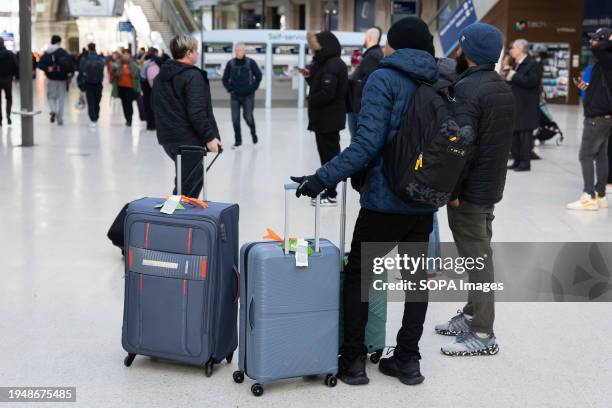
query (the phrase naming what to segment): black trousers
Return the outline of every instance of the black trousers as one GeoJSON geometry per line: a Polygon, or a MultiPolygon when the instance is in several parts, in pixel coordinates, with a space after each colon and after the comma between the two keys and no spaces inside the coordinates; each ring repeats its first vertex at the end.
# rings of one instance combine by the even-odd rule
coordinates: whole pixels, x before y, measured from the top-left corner
{"type": "Polygon", "coordinates": [[[97,122],[98,118],[99,120],[100,105],[102,94],[102,83],[98,84],[85,84],[85,90],[87,105],[89,119],[93,122],[97,122]]]}
{"type": "MultiPolygon", "coordinates": [[[[340,153],[340,135],[338,130],[334,132],[315,132],[315,135],[318,152],[320,157],[321,165],[325,164],[331,160],[340,153]]],[[[331,187],[326,190],[327,195],[331,197],[336,197],[337,195],[336,186],[331,187]]]]}
{"type": "Polygon", "coordinates": [[[531,156],[531,152],[533,148],[534,144],[533,134],[533,130],[520,130],[513,132],[511,151],[512,157],[515,163],[520,166],[525,167],[530,167],[531,156]]]}
{"type": "Polygon", "coordinates": [[[136,94],[132,88],[124,87],[118,87],[118,95],[121,101],[124,115],[127,123],[130,124],[132,123],[133,109],[133,103],[136,98],[136,94]]]}
{"type": "Polygon", "coordinates": [[[10,114],[12,107],[12,77],[0,77],[0,121],[2,120],[1,97],[1,92],[3,91],[5,96],[6,104],[6,110],[5,110],[7,118],[10,118],[10,114]]]}
{"type": "MultiPolygon", "coordinates": [[[[427,242],[433,227],[433,214],[420,215],[386,214],[365,209],[361,209],[355,226],[348,263],[345,273],[343,295],[344,325],[344,341],[341,352],[344,357],[351,360],[368,352],[365,343],[365,330],[368,319],[368,302],[362,302],[362,294],[366,293],[367,288],[361,285],[371,281],[372,273],[372,259],[365,259],[363,267],[368,268],[363,273],[368,275],[362,276],[362,251],[361,244],[367,242],[389,243],[380,248],[380,253],[372,254],[368,252],[367,257],[376,256],[384,256],[397,245],[400,254],[407,253],[416,257],[422,253],[427,255],[427,242]],[[416,253],[412,254],[401,243],[419,243],[409,247],[416,253]]],[[[411,356],[420,356],[418,344],[422,334],[428,304],[426,295],[419,301],[412,296],[411,301],[405,303],[402,325],[397,335],[397,345],[394,353],[397,358],[406,359],[411,356]]],[[[426,270],[420,270],[410,279],[426,279],[426,270]]]]}
{"type": "MultiPolygon", "coordinates": [[[[202,190],[203,184],[203,161],[201,155],[193,154],[183,154],[181,159],[182,163],[182,195],[198,198],[202,190]]],[[[169,157],[176,163],[179,146],[183,145],[171,145],[163,145],[164,150],[169,157]]],[[[175,176],[173,194],[177,194],[177,180],[175,176]]]]}
{"type": "Polygon", "coordinates": [[[241,125],[240,112],[242,108],[243,117],[249,128],[251,133],[252,139],[255,140],[257,136],[256,131],[256,127],[253,114],[254,110],[254,102],[255,94],[244,96],[231,95],[231,111],[233,127],[235,135],[235,145],[242,145],[241,125]]]}
{"type": "Polygon", "coordinates": [[[149,84],[147,80],[141,81],[143,93],[143,101],[145,114],[145,118],[147,125],[147,130],[155,130],[156,128],[155,122],[155,118],[152,106],[152,89],[149,84]]]}

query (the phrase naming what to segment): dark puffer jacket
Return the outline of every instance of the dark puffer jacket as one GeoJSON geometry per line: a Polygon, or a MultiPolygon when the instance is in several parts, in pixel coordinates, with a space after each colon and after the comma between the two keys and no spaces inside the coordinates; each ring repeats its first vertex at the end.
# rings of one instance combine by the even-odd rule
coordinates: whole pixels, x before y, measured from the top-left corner
{"type": "Polygon", "coordinates": [[[161,65],[159,74],[155,79],[152,94],[152,100],[156,123],[158,140],[161,145],[203,145],[215,138],[219,138],[219,133],[213,113],[209,83],[206,73],[197,67],[184,64],[175,60],[169,60],[161,65]]]}
{"type": "Polygon", "coordinates": [[[494,64],[487,64],[471,68],[465,71],[454,85],[455,96],[458,104],[465,104],[456,116],[459,125],[463,126],[471,124],[477,134],[476,143],[477,147],[458,184],[453,198],[457,198],[479,205],[493,205],[502,199],[506,176],[508,155],[510,150],[515,109],[513,93],[509,85],[494,70],[494,64]]]}
{"type": "Polygon", "coordinates": [[[346,109],[345,98],[348,86],[348,78],[347,65],[341,60],[341,45],[333,33],[325,31],[316,34],[316,41],[310,34],[309,43],[310,49],[320,47],[315,53],[312,64],[307,67],[312,74],[307,80],[310,87],[308,100],[309,130],[320,133],[339,131],[345,128],[346,118],[346,109]]]}
{"type": "Polygon", "coordinates": [[[19,73],[18,64],[16,56],[11,51],[7,50],[4,46],[0,46],[0,78],[13,78],[11,77],[19,78],[19,73]]]}

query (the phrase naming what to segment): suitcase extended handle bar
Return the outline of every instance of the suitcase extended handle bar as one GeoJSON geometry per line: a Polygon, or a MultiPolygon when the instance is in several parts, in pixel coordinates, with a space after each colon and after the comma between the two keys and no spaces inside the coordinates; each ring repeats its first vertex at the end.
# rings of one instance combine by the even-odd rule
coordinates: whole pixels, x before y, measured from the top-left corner
{"type": "MultiPolygon", "coordinates": [[[[346,221],[346,206],[347,184],[346,180],[342,182],[341,191],[340,224],[340,233],[339,248],[341,253],[340,262],[340,270],[344,270],[344,261],[346,221]]],[[[284,185],[285,193],[285,227],[284,231],[285,249],[285,254],[288,254],[289,248],[289,238],[288,229],[289,219],[288,202],[289,200],[287,192],[295,190],[299,187],[299,183],[288,183],[284,185]]],[[[315,252],[319,252],[320,234],[320,194],[317,198],[315,208],[315,252]]]]}
{"type": "Polygon", "coordinates": [[[208,152],[205,147],[195,146],[191,146],[188,145],[184,146],[179,146],[176,161],[177,189],[177,195],[182,195],[182,154],[190,152],[194,152],[202,155],[203,165],[203,184],[202,188],[203,200],[206,201],[207,197],[207,173],[223,151],[221,148],[208,166],[207,165],[207,156],[208,152]]]}
{"type": "MultiPolygon", "coordinates": [[[[290,248],[289,237],[289,192],[295,190],[299,187],[299,183],[288,183],[284,185],[285,193],[285,212],[284,235],[284,251],[287,256],[290,248]]],[[[318,195],[316,199],[315,210],[315,252],[319,253],[320,249],[320,195],[318,195]]]]}

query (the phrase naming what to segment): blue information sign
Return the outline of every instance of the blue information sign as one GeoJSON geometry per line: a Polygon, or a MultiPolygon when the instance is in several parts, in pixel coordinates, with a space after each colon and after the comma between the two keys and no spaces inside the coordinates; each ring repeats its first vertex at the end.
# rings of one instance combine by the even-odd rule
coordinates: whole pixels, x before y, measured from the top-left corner
{"type": "Polygon", "coordinates": [[[452,52],[458,43],[458,37],[461,30],[471,24],[477,22],[477,18],[472,0],[465,0],[452,14],[446,25],[439,27],[439,35],[444,55],[446,56],[452,52]]]}
{"type": "Polygon", "coordinates": [[[132,32],[134,28],[131,22],[129,20],[127,21],[120,21],[118,25],[118,28],[120,32],[132,32]]]}

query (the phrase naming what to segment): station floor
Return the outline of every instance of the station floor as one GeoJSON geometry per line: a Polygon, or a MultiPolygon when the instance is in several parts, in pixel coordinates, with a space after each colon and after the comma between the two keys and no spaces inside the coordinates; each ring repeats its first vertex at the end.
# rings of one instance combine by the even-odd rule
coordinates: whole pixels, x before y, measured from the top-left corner
{"type": "MultiPolygon", "coordinates": [[[[36,147],[21,148],[19,119],[0,129],[0,191],[1,195],[0,262],[0,386],[77,386],[77,407],[363,407],[612,407],[612,305],[605,303],[498,303],[495,329],[501,351],[494,357],[451,358],[440,355],[440,346],[451,339],[434,334],[433,326],[451,317],[460,304],[430,303],[422,342],[422,371],[427,381],[411,388],[379,373],[376,366],[368,364],[369,386],[326,388],[321,381],[291,380],[268,386],[263,397],[255,399],[249,391],[251,380],[235,385],[231,377],[237,363],[216,365],[212,378],[206,378],[202,369],[137,357],[131,368],[124,367],[121,334],[123,298],[123,262],[119,251],[110,245],[105,233],[123,203],[144,196],[165,196],[171,188],[174,170],[157,143],[155,135],[136,119],[132,128],[125,128],[119,104],[109,102],[109,87],[105,87],[99,128],[89,130],[86,112],[74,109],[76,94],[72,90],[63,127],[50,124],[44,103],[43,82],[36,82],[36,105],[45,111],[35,119],[36,147]]],[[[240,242],[259,240],[269,227],[282,234],[284,203],[282,185],[290,175],[310,174],[318,164],[313,135],[306,130],[306,112],[291,108],[255,111],[261,144],[252,147],[247,134],[241,151],[230,151],[233,135],[229,109],[214,109],[227,150],[210,171],[209,199],[240,203],[240,242]]],[[[612,219],[606,210],[590,213],[570,213],[563,206],[580,195],[581,181],[577,153],[582,127],[581,108],[552,106],[553,116],[567,136],[564,145],[547,144],[538,148],[543,159],[532,164],[533,172],[509,174],[504,199],[496,208],[494,241],[609,241],[612,237],[612,219]]],[[[294,235],[311,236],[313,211],[306,199],[291,201],[291,230],[294,235]]],[[[322,235],[337,242],[339,209],[323,208],[322,235]]],[[[388,345],[393,345],[403,306],[390,303],[387,328],[388,345]]],[[[347,222],[349,237],[358,210],[357,195],[350,190],[347,222]]],[[[451,240],[444,210],[439,211],[442,240],[451,240]]],[[[342,145],[348,145],[348,133],[342,132],[342,145]]]]}

